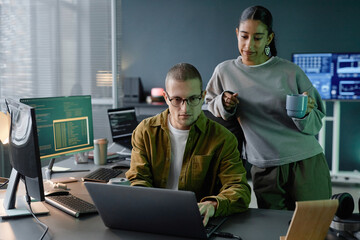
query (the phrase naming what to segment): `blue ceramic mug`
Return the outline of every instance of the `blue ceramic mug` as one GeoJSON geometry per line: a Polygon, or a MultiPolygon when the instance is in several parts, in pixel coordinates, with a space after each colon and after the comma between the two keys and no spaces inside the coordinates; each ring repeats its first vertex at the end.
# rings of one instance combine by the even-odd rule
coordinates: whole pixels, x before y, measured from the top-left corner
{"type": "Polygon", "coordinates": [[[289,117],[296,118],[302,118],[305,116],[307,108],[308,96],[301,94],[288,94],[286,100],[286,106],[287,114],[289,117]]]}

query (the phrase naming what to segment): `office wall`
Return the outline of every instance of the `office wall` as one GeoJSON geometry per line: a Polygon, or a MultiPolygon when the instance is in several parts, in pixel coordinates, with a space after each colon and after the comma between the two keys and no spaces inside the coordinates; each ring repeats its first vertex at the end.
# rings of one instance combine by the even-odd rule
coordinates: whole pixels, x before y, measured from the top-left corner
{"type": "MultiPolygon", "coordinates": [[[[138,76],[142,78],[144,88],[147,92],[153,87],[164,87],[164,80],[167,70],[173,65],[179,62],[188,62],[194,64],[199,70],[202,75],[206,85],[216,65],[224,60],[236,58],[238,54],[235,30],[237,26],[239,17],[243,9],[254,4],[266,6],[273,13],[278,53],[280,57],[290,60],[292,52],[360,52],[360,31],[358,31],[360,3],[358,0],[348,0],[344,1],[336,0],[323,1],[315,0],[291,0],[287,1],[275,0],[271,1],[227,0],[122,0],[119,9],[121,41],[121,74],[126,77],[138,76]]],[[[342,102],[340,153],[340,170],[347,170],[360,169],[360,102],[352,103],[342,102]]],[[[328,123],[327,131],[326,156],[330,165],[331,153],[331,127],[328,123]]],[[[332,102],[327,103],[330,116],[332,113],[332,102]]]]}

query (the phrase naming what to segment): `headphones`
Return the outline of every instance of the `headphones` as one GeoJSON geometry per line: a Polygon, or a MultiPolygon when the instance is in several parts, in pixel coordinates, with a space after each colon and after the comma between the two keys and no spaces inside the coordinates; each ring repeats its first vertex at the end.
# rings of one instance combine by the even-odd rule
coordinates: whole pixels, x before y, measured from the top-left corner
{"type": "MultiPolygon", "coordinates": [[[[339,201],[339,205],[337,211],[335,215],[339,218],[342,219],[346,219],[351,217],[353,213],[354,209],[354,201],[352,196],[351,195],[351,194],[345,192],[343,193],[335,194],[330,198],[332,199],[336,199],[339,201]]],[[[360,210],[360,198],[358,204],[360,210]]]]}

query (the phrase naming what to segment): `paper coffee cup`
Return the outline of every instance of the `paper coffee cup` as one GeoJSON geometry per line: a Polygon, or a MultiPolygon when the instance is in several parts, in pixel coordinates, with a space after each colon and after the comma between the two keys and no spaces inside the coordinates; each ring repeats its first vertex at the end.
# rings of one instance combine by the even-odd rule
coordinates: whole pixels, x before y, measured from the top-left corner
{"type": "Polygon", "coordinates": [[[95,139],[94,142],[94,164],[99,165],[105,165],[107,162],[107,150],[108,140],[105,138],[101,138],[103,139],[95,139]]]}

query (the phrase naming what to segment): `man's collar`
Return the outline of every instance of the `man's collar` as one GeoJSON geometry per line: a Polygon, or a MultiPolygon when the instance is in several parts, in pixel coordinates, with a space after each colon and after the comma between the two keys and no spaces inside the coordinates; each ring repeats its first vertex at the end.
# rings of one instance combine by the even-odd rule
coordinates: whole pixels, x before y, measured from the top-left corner
{"type": "Polygon", "coordinates": [[[198,118],[194,124],[194,126],[196,126],[201,132],[205,132],[206,130],[206,126],[207,118],[202,110],[201,113],[198,118]]]}

